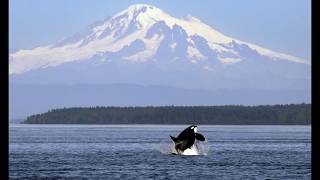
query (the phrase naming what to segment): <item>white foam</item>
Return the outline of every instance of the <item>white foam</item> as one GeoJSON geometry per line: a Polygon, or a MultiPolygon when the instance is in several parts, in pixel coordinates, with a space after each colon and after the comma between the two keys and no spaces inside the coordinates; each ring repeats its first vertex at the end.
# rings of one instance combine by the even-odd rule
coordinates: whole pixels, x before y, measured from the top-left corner
{"type": "Polygon", "coordinates": [[[200,155],[195,145],[192,146],[184,151],[182,154],[183,155],[200,155]]]}

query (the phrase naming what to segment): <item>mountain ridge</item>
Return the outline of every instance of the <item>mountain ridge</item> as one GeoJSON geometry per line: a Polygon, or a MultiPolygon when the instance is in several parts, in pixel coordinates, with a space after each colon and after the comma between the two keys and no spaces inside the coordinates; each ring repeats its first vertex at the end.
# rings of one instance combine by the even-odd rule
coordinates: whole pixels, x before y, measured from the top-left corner
{"type": "Polygon", "coordinates": [[[207,25],[200,20],[190,15],[183,19],[175,18],[154,6],[143,4],[137,4],[130,6],[112,17],[91,26],[88,31],[76,38],[54,43],[46,46],[42,46],[29,50],[20,50],[9,55],[9,74],[22,74],[26,72],[41,68],[53,67],[61,65],[67,62],[71,62],[90,59],[94,57],[99,57],[101,61],[107,62],[113,59],[114,55],[118,57],[117,61],[120,59],[132,62],[144,62],[153,59],[162,60],[161,50],[164,52],[174,51],[171,60],[176,57],[188,59],[192,64],[199,64],[203,63],[202,67],[207,70],[212,69],[212,61],[216,60],[224,64],[231,64],[239,62],[244,59],[237,48],[237,46],[243,46],[260,56],[268,57],[269,60],[286,60],[294,62],[309,64],[308,62],[300,58],[281,53],[277,53],[262,47],[226,36],[207,25]],[[120,51],[127,51],[132,51],[117,53],[120,51]],[[119,56],[115,55],[116,53],[120,54],[119,56]],[[165,33],[160,31],[166,31],[165,33]]]}

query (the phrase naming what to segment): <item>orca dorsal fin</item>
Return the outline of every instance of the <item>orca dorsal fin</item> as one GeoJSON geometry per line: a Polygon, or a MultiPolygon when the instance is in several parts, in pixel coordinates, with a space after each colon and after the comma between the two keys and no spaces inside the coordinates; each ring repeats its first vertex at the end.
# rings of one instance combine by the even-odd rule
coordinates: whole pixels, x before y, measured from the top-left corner
{"type": "Polygon", "coordinates": [[[179,141],[178,140],[178,139],[170,135],[171,139],[175,142],[179,141]]]}
{"type": "Polygon", "coordinates": [[[196,133],[196,134],[195,138],[200,141],[205,141],[205,137],[201,134],[200,133],[196,133]]]}

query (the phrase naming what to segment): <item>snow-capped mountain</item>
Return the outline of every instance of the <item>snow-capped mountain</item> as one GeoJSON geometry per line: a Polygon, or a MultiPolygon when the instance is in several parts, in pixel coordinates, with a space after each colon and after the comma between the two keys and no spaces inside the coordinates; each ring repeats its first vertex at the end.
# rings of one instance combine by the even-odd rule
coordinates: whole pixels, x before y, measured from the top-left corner
{"type": "Polygon", "coordinates": [[[229,87],[253,87],[276,88],[293,87],[304,88],[310,86],[310,64],[307,60],[271,50],[224,35],[195,17],[189,16],[182,19],[173,17],[160,9],[150,5],[138,4],[131,6],[110,18],[92,25],[82,32],[64,40],[45,46],[38,47],[30,50],[20,50],[9,54],[9,67],[10,81],[17,82],[72,82],[105,83],[122,82],[129,83],[174,85],[184,87],[195,87],[202,86],[210,88],[229,87]]]}

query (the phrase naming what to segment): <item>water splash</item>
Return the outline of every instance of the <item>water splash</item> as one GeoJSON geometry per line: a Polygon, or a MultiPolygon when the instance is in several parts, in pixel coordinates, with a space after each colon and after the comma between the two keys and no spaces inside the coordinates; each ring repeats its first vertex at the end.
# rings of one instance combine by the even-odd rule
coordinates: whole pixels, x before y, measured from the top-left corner
{"type": "Polygon", "coordinates": [[[203,141],[197,141],[196,144],[198,151],[200,155],[208,155],[209,151],[209,145],[207,140],[203,141]]]}
{"type": "Polygon", "coordinates": [[[158,151],[163,154],[170,154],[177,153],[174,146],[174,143],[170,142],[160,142],[160,143],[155,145],[154,148],[158,151]]]}
{"type": "MultiPolygon", "coordinates": [[[[209,149],[209,145],[207,140],[203,142],[199,141],[196,141],[193,147],[191,147],[191,149],[185,151],[182,155],[208,155],[209,149]]],[[[158,151],[163,154],[178,154],[175,148],[175,144],[172,142],[160,142],[160,143],[155,145],[154,148],[158,151]]]]}

